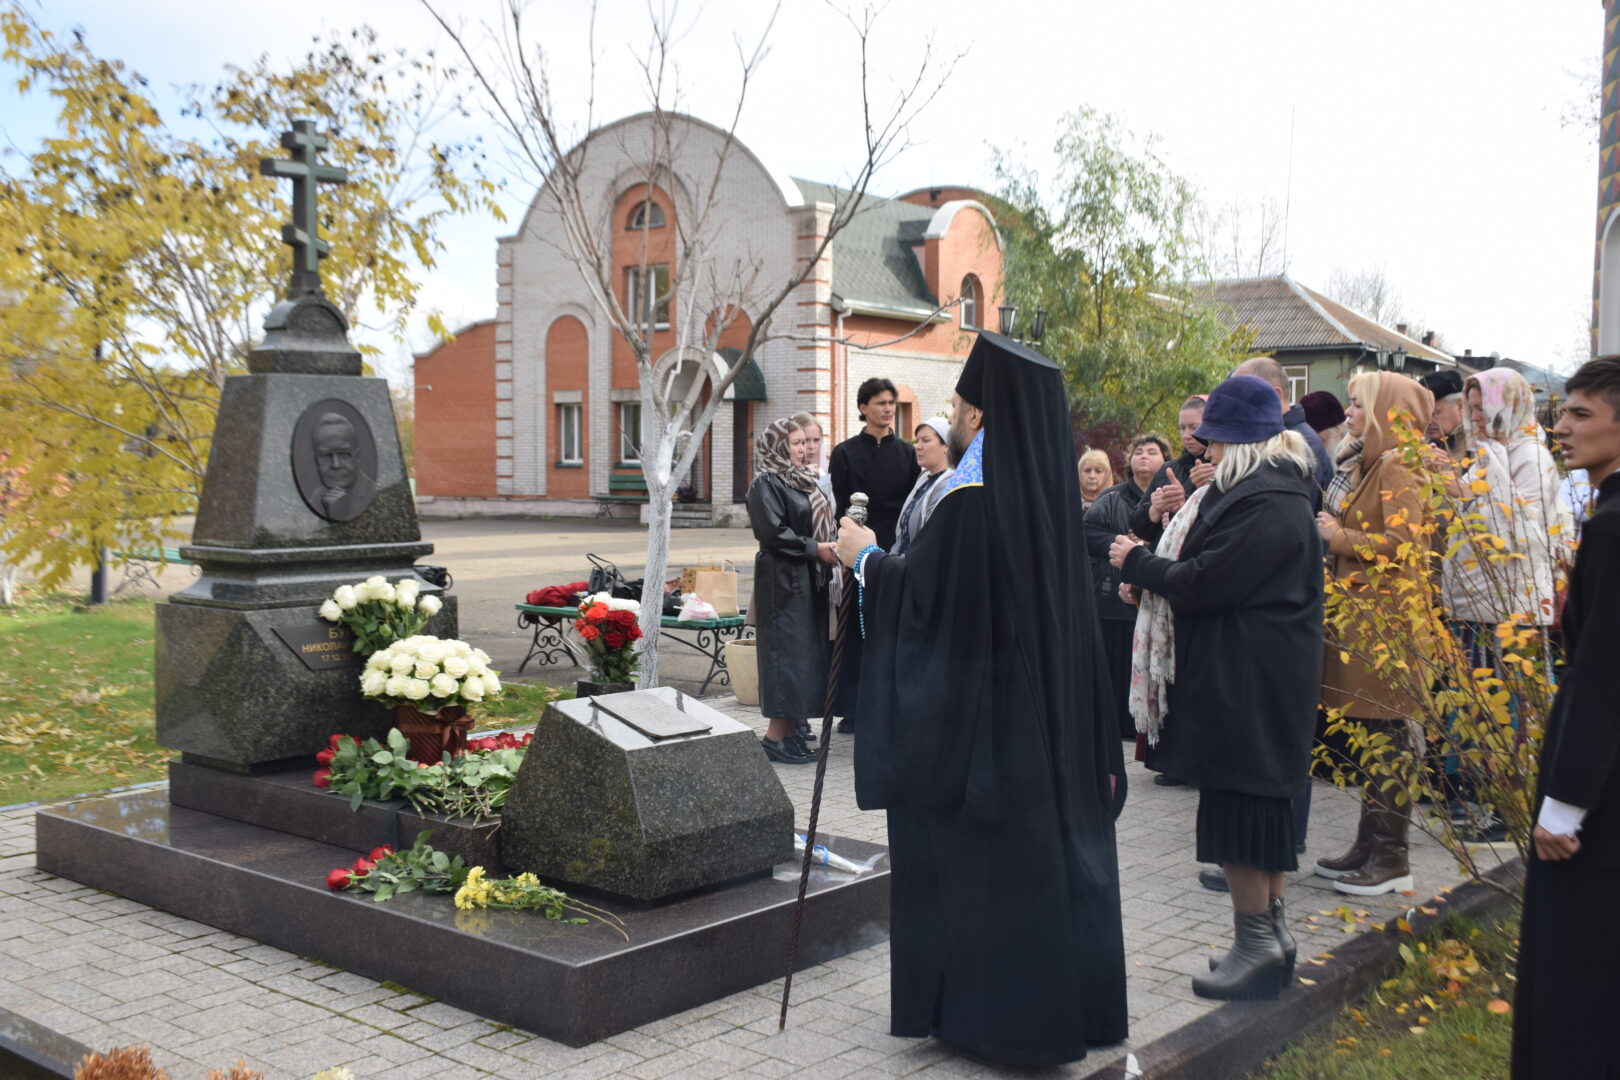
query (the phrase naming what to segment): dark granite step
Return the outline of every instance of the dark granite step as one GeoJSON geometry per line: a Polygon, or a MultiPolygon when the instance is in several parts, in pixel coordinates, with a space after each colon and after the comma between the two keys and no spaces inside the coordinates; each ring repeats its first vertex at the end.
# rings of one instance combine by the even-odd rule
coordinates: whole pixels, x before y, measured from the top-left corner
{"type": "MultiPolygon", "coordinates": [[[[531,912],[458,912],[449,897],[408,894],[379,905],[364,894],[333,894],[323,886],[327,870],[351,863],[358,848],[340,847],[172,805],[163,791],[144,791],[45,807],[37,813],[37,864],[40,869],[372,978],[393,981],[466,1010],[576,1047],[783,976],[797,880],[797,864],[782,864],[774,873],[644,908],[610,900],[600,903],[623,919],[629,943],[607,927],[559,925],[531,912]]],[[[801,969],[879,942],[888,935],[889,881],[886,859],[876,871],[857,877],[818,871],[812,878],[799,955],[801,969]]],[[[832,851],[863,861],[885,849],[858,841],[822,837],[832,851]]]]}

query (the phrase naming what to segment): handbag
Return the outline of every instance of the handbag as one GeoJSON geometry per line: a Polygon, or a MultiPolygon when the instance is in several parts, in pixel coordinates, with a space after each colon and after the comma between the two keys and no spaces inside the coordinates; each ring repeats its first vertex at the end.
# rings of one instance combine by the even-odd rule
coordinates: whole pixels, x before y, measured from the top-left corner
{"type": "Polygon", "coordinates": [[[587,581],[587,590],[592,595],[604,592],[615,598],[641,600],[642,581],[631,582],[626,580],[615,564],[595,554],[587,553],[587,560],[592,564],[587,581]]]}

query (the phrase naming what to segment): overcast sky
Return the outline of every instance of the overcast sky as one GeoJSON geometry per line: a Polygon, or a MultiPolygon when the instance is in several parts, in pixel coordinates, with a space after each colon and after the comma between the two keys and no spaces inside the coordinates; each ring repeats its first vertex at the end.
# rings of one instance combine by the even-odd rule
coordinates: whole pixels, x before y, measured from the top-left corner
{"type": "MultiPolygon", "coordinates": [[[[1333,268],[1383,268],[1411,315],[1440,332],[1448,346],[1562,366],[1573,357],[1590,304],[1596,201],[1597,125],[1575,125],[1603,41],[1600,0],[1366,0],[1354,5],[1253,0],[995,0],[889,0],[872,44],[879,96],[912,73],[930,36],[940,54],[967,53],[941,95],[912,130],[913,146],[875,181],[874,193],[892,194],[929,184],[992,185],[991,145],[1014,151],[1044,172],[1061,115],[1082,104],[1118,114],[1134,130],[1159,136],[1163,155],[1216,205],[1272,199],[1289,207],[1289,273],[1320,290],[1333,268]]],[[[238,0],[229,6],[210,0],[51,0],[31,5],[48,28],[82,27],[96,52],[124,60],[152,80],[161,104],[173,105],[163,86],[212,81],[224,64],[303,53],[313,33],[370,23],[388,43],[421,49],[447,46],[425,9],[409,0],[238,0]]],[[[838,183],[861,155],[855,38],[835,8],[820,0],[785,0],[739,125],[739,135],[768,165],[796,176],[838,183]]],[[[771,9],[765,0],[709,0],[680,8],[682,107],[706,119],[726,124],[737,97],[735,39],[756,40],[771,9]]],[[[494,314],[494,239],[512,229],[533,191],[533,178],[513,174],[507,200],[510,221],[461,220],[444,232],[447,253],[429,280],[424,301],[456,325],[494,314]]],[[[597,117],[605,121],[646,107],[630,54],[646,42],[647,0],[603,0],[597,19],[597,117]]],[[[588,5],[581,0],[533,0],[527,18],[544,36],[560,105],[583,123],[588,5]]],[[[43,97],[19,98],[10,77],[0,87],[0,141],[28,150],[50,127],[53,112],[43,97]]],[[[497,13],[495,2],[456,0],[440,8],[472,30],[497,13]]],[[[408,346],[389,346],[392,377],[428,338],[419,316],[408,346]]]]}

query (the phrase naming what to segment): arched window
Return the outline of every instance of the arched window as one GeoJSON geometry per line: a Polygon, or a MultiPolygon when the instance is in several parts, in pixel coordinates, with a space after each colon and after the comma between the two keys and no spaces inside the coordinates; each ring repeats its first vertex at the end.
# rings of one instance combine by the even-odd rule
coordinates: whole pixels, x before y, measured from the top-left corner
{"type": "Polygon", "coordinates": [[[628,220],[627,230],[639,230],[665,227],[666,222],[663,210],[657,203],[650,200],[644,200],[636,205],[632,210],[628,220]]]}
{"type": "Polygon", "coordinates": [[[975,330],[980,328],[978,316],[982,298],[980,285],[976,276],[970,274],[963,279],[960,292],[961,302],[961,327],[966,330],[975,330]]]}

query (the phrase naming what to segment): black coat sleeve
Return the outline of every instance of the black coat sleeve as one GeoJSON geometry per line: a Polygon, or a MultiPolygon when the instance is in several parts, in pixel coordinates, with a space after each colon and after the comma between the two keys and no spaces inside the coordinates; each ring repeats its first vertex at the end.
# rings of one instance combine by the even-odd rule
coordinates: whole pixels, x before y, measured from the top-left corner
{"type": "Polygon", "coordinates": [[[1250,497],[1225,507],[1195,555],[1173,561],[1150,553],[1144,546],[1129,551],[1121,571],[1122,580],[1166,597],[1175,613],[1192,615],[1235,610],[1271,576],[1279,565],[1289,565],[1307,538],[1278,522],[1273,505],[1267,499],[1250,497]]]}
{"type": "Polygon", "coordinates": [[[1093,558],[1106,558],[1116,532],[1113,520],[1118,510],[1118,493],[1111,490],[1101,494],[1084,517],[1085,536],[1089,556],[1093,558]]]}
{"type": "Polygon", "coordinates": [[[833,449],[829,465],[829,476],[834,496],[836,518],[840,520],[847,512],[856,483],[851,464],[849,450],[841,443],[833,449]]]}
{"type": "Polygon", "coordinates": [[[1152,494],[1171,480],[1170,465],[1166,463],[1155,475],[1146,492],[1138,503],[1130,518],[1130,532],[1151,544],[1157,542],[1163,531],[1163,525],[1152,521],[1149,514],[1152,494]]]}
{"type": "Polygon", "coordinates": [[[798,534],[793,527],[785,489],[778,482],[760,476],[750,486],[746,500],[753,532],[763,551],[786,558],[795,558],[815,562],[819,553],[813,536],[798,534]]]}
{"type": "Polygon", "coordinates": [[[1557,743],[1551,759],[1542,761],[1543,789],[1548,797],[1591,811],[1620,766],[1620,666],[1614,661],[1620,641],[1620,514],[1595,514],[1581,536],[1579,587],[1584,615],[1575,652],[1567,664],[1560,694],[1557,743]]]}

